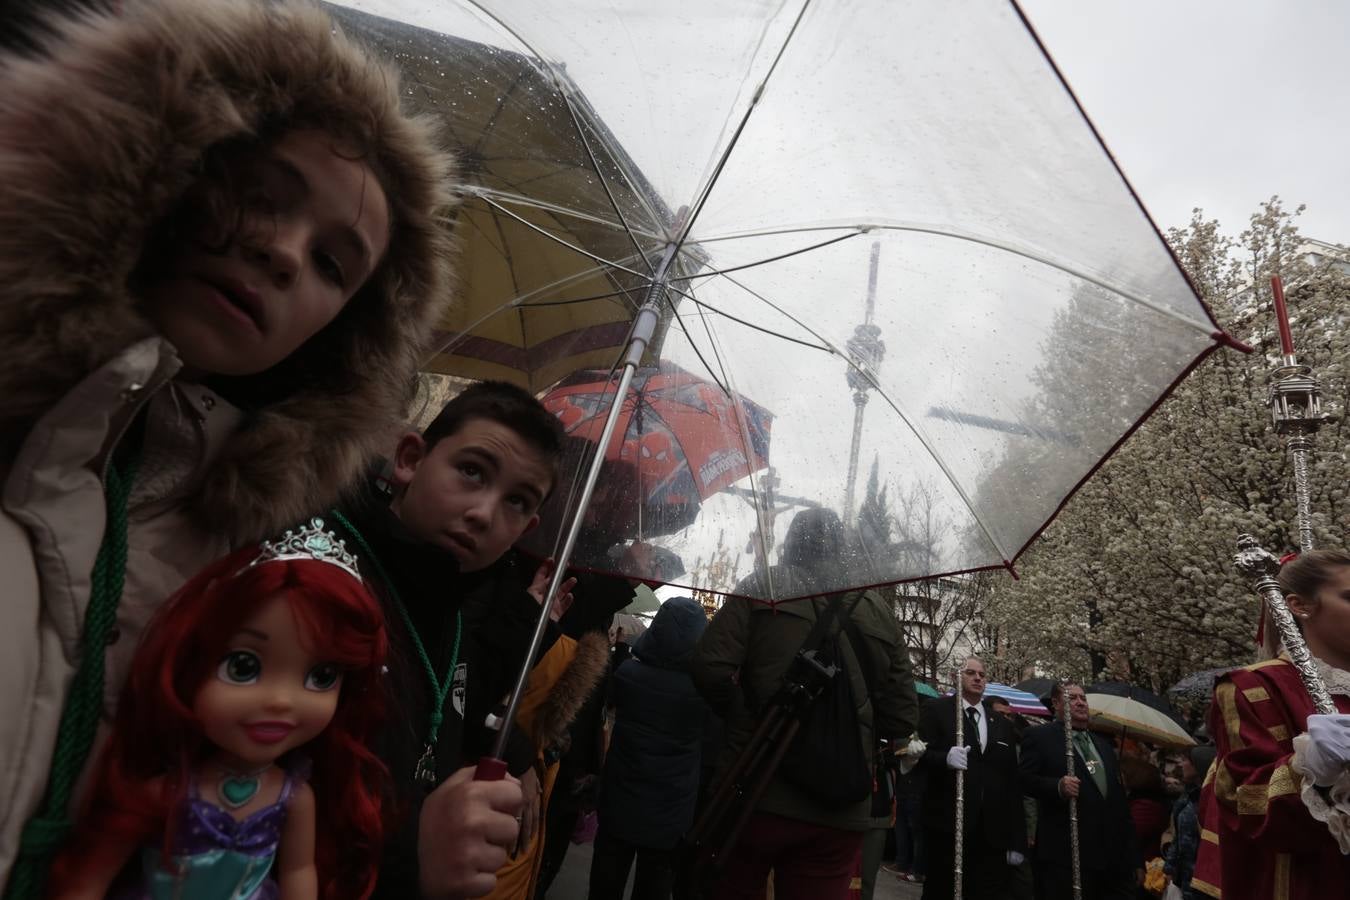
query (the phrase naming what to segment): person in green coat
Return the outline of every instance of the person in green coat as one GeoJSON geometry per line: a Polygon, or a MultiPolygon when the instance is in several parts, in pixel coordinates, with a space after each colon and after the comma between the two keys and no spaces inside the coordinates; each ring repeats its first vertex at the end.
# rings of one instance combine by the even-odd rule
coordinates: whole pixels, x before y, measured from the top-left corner
{"type": "MultiPolygon", "coordinates": [[[[699,643],[690,668],[697,688],[726,723],[726,742],[718,767],[718,780],[724,777],[751,738],[765,703],[779,690],[792,662],[827,603],[841,604],[832,629],[837,629],[846,610],[866,645],[867,676],[850,640],[838,641],[857,708],[862,747],[874,748],[880,739],[903,739],[913,733],[919,714],[909,659],[897,618],[888,604],[874,590],[823,596],[829,572],[845,564],[848,551],[841,520],[830,510],[812,509],[799,513],[790,525],[779,564],[769,572],[777,596],[801,598],[769,605],[731,598],[716,614],[699,643]]],[[[755,812],[730,855],[714,893],[715,900],[758,897],[772,869],[777,900],[844,900],[865,831],[872,826],[871,797],[841,808],[828,808],[780,777],[774,777],[758,801],[755,812]]],[[[764,596],[754,575],[734,591],[744,596],[764,596]]]]}

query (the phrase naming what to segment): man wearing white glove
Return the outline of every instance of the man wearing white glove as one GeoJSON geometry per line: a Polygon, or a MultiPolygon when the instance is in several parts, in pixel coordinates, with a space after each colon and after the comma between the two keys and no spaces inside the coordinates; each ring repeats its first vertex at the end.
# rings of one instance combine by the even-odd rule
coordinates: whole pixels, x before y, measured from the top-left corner
{"type": "Polygon", "coordinates": [[[969,746],[952,746],[947,753],[947,767],[953,770],[966,771],[968,768],[969,750],[969,746]]]}
{"type": "Polygon", "coordinates": [[[1022,738],[1019,768],[1023,791],[1038,802],[1033,862],[1038,900],[1071,900],[1073,893],[1072,832],[1077,830],[1082,896],[1094,900],[1135,900],[1143,875],[1137,839],[1115,752],[1108,737],[1088,731],[1090,710],[1083,686],[1071,682],[1052,690],[1055,721],[1029,729],[1022,738]],[[1068,770],[1063,716],[1066,703],[1070,722],[1073,763],[1072,775],[1068,770]],[[1070,800],[1076,800],[1076,825],[1070,818],[1070,800]]]}
{"type": "Polygon", "coordinates": [[[1026,831],[1017,776],[1017,746],[1011,722],[1004,716],[992,714],[983,702],[986,684],[985,665],[977,658],[969,658],[960,666],[960,695],[931,700],[920,713],[919,736],[928,745],[920,763],[927,780],[921,814],[928,855],[924,897],[928,900],[950,900],[954,895],[956,779],[963,781],[963,891],[965,900],[1007,900],[1013,878],[1011,859],[1025,852],[1026,831]],[[956,742],[957,715],[961,716],[963,741],[956,742]]]}

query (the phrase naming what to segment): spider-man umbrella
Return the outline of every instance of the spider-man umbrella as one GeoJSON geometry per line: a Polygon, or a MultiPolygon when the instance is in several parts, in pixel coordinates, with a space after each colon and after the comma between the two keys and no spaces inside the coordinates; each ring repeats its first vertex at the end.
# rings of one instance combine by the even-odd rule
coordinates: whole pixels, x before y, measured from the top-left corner
{"type": "MultiPolygon", "coordinates": [[[[607,507],[607,515],[625,518],[630,533],[652,536],[670,534],[692,523],[702,501],[768,465],[768,444],[772,414],[751,400],[732,394],[672,364],[637,370],[622,402],[614,434],[605,452],[605,463],[635,481],[626,508],[607,507]]],[[[561,383],[543,398],[544,406],[561,420],[567,434],[598,443],[615,392],[609,371],[583,371],[561,383]]]]}

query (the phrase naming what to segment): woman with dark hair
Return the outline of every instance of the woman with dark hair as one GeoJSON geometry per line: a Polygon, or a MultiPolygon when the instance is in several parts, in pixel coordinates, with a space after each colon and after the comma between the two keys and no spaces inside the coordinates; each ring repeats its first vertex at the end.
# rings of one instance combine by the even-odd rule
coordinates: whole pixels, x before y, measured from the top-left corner
{"type": "Polygon", "coordinates": [[[1191,884],[1201,837],[1197,805],[1200,796],[1201,786],[1215,759],[1216,751],[1213,746],[1201,745],[1190,749],[1182,759],[1183,792],[1174,804],[1171,818],[1173,838],[1165,853],[1164,874],[1180,889],[1185,900],[1192,900],[1196,895],[1191,884]]]}
{"type": "Polygon", "coordinates": [[[1139,868],[1144,868],[1147,862],[1161,855],[1160,840],[1168,825],[1169,808],[1164,790],[1161,771],[1156,766],[1146,759],[1135,756],[1121,756],[1119,763],[1140,852],[1139,868]]]}
{"type": "Polygon", "coordinates": [[[1209,716],[1219,755],[1201,796],[1202,839],[1191,888],[1201,894],[1229,899],[1282,897],[1300,900],[1324,897],[1350,883],[1350,678],[1350,554],[1336,550],[1309,551],[1283,567],[1278,580],[1320,675],[1338,707],[1339,715],[1318,715],[1294,665],[1284,655],[1229,672],[1218,680],[1209,716]]]}

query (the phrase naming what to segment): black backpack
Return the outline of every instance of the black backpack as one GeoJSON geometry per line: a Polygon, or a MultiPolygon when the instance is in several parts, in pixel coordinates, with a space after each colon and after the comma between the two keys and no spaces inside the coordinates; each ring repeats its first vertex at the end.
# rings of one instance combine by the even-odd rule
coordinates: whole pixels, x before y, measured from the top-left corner
{"type": "Polygon", "coordinates": [[[862,598],[861,594],[840,612],[843,597],[826,598],[824,612],[817,605],[817,620],[785,678],[790,682],[803,677],[807,666],[813,667],[813,677],[829,678],[822,690],[801,713],[801,725],[779,766],[777,775],[825,808],[836,809],[848,807],[870,797],[874,788],[873,756],[863,742],[858,715],[858,706],[842,646],[845,638],[852,644],[855,658],[861,668],[869,698],[873,694],[870,652],[851,615],[862,598]],[[830,625],[837,616],[841,626],[831,632],[830,625]],[[833,670],[829,677],[820,673],[833,670]]]}

